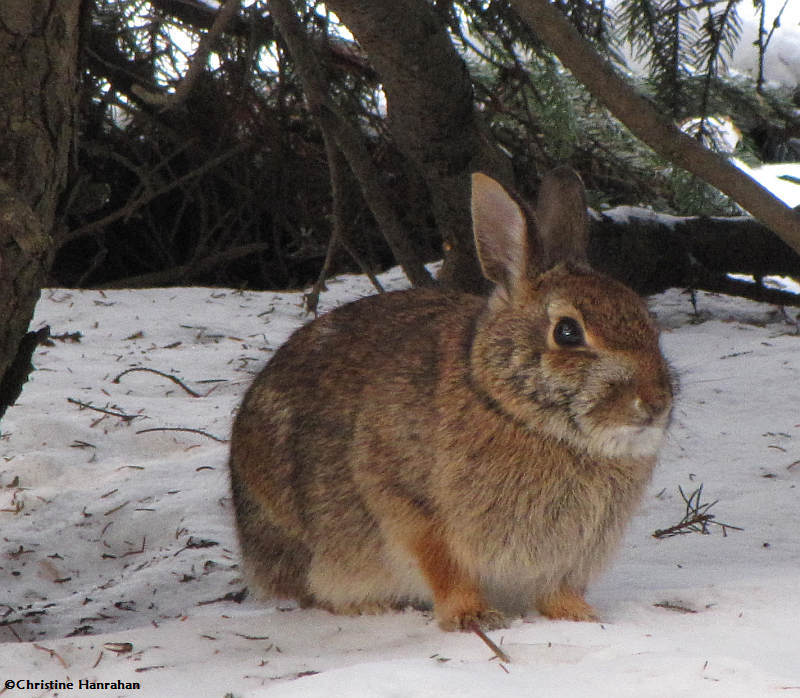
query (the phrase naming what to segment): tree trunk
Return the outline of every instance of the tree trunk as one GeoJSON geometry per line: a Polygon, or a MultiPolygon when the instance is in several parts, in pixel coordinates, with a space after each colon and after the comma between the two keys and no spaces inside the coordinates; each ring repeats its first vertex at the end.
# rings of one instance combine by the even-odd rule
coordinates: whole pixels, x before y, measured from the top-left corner
{"type": "Polygon", "coordinates": [[[345,23],[367,54],[381,79],[386,96],[389,124],[399,148],[421,172],[430,190],[437,226],[445,243],[446,255],[440,278],[444,283],[469,291],[483,291],[486,284],[479,267],[471,233],[469,174],[475,170],[485,170],[508,185],[512,184],[510,164],[485,135],[474,108],[471,81],[466,66],[454,48],[445,25],[429,2],[417,0],[332,0],[327,4],[345,23]]]}
{"type": "Polygon", "coordinates": [[[0,376],[4,376],[22,347],[31,344],[22,342],[49,268],[53,246],[51,234],[59,200],[67,180],[69,158],[75,132],[79,30],[80,0],[61,0],[49,3],[26,0],[4,0],[0,4],[0,170],[0,305],[3,309],[3,321],[0,325],[0,376]]]}

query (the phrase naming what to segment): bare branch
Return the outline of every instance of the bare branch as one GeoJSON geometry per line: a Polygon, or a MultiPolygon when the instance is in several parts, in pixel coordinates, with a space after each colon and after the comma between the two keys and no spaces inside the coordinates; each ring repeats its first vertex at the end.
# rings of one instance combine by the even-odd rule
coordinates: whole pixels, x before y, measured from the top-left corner
{"type": "Polygon", "coordinates": [[[288,0],[271,0],[270,11],[290,51],[302,81],[310,110],[325,131],[332,135],[360,185],[367,203],[380,226],[382,232],[396,259],[415,286],[433,285],[433,280],[421,261],[411,248],[407,235],[381,182],[381,177],[358,129],[344,117],[329,96],[327,83],[312,48],[292,7],[288,0]]]}
{"type": "Polygon", "coordinates": [[[148,103],[168,109],[178,106],[185,100],[199,76],[205,69],[212,46],[239,8],[241,0],[226,0],[221,6],[209,30],[202,36],[197,49],[190,63],[187,73],[178,85],[174,93],[168,94],[153,92],[137,84],[133,85],[131,89],[136,95],[148,103]]]}
{"type": "Polygon", "coordinates": [[[344,199],[346,186],[345,181],[346,160],[336,145],[335,140],[323,124],[323,136],[328,164],[333,203],[332,208],[332,231],[325,259],[317,279],[309,293],[304,298],[307,311],[316,315],[321,292],[325,289],[325,279],[327,278],[336,248],[341,245],[350,255],[368,277],[378,292],[383,292],[383,288],[374,273],[367,266],[352,246],[347,243],[346,214],[344,199]]]}
{"type": "Polygon", "coordinates": [[[104,283],[99,286],[106,289],[123,288],[138,288],[160,286],[181,282],[232,261],[274,249],[270,243],[250,243],[226,249],[199,259],[194,260],[189,263],[149,273],[124,278],[104,283]]]}
{"type": "Polygon", "coordinates": [[[181,186],[188,181],[195,179],[199,177],[243,151],[247,146],[243,143],[232,148],[220,155],[207,161],[197,168],[153,191],[149,191],[132,200],[121,208],[97,220],[90,222],[63,235],[58,242],[62,246],[74,240],[92,233],[122,218],[126,218],[131,215],[137,210],[154,199],[172,190],[181,186]]]}

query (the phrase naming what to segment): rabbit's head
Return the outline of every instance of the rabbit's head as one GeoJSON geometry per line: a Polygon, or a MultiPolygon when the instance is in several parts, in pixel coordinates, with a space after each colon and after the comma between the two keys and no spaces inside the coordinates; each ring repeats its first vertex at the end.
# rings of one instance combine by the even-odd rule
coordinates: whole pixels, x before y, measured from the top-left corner
{"type": "Polygon", "coordinates": [[[587,261],[588,221],[584,190],[580,178],[569,168],[559,168],[544,178],[534,216],[527,215],[496,181],[482,174],[473,175],[472,212],[475,238],[484,274],[497,284],[484,315],[479,319],[471,349],[473,381],[493,405],[535,431],[546,434],[596,458],[653,457],[661,444],[671,411],[672,389],[670,372],[659,348],[658,333],[641,298],[626,286],[591,269],[587,261]]]}

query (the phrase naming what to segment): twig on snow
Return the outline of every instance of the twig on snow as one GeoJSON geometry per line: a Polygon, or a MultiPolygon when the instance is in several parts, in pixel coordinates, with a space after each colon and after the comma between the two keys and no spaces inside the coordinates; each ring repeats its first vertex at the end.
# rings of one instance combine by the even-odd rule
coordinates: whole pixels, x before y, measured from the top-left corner
{"type": "Polygon", "coordinates": [[[112,383],[119,384],[121,378],[127,374],[133,372],[149,372],[168,379],[180,387],[193,397],[199,398],[203,396],[185,385],[181,380],[174,376],[155,369],[144,367],[135,367],[126,370],[121,373],[112,380],[112,383]]]}
{"type": "Polygon", "coordinates": [[[119,655],[124,654],[131,653],[133,650],[133,644],[130,642],[108,642],[104,644],[104,648],[119,655]]]}
{"type": "Polygon", "coordinates": [[[18,642],[24,642],[11,623],[23,622],[19,618],[18,620],[6,622],[6,621],[0,623],[0,627],[6,627],[14,636],[18,642]]]}
{"type": "MultiPolygon", "coordinates": [[[[196,605],[201,606],[231,601],[237,603],[242,603],[247,595],[247,590],[246,588],[236,592],[229,592],[223,596],[213,599],[201,601],[198,601],[196,605]]],[[[257,639],[255,638],[246,638],[249,639],[257,639]]],[[[268,639],[267,637],[262,639],[268,639]]]]}
{"type": "Polygon", "coordinates": [[[507,663],[511,663],[511,658],[490,638],[486,634],[481,628],[477,621],[475,621],[469,625],[469,629],[473,631],[494,653],[500,660],[507,663]]]}
{"type": "Polygon", "coordinates": [[[57,659],[60,663],[65,669],[69,667],[67,663],[56,651],[34,643],[33,646],[36,649],[47,652],[51,657],[57,659]]]}
{"type": "Polygon", "coordinates": [[[189,538],[185,545],[174,554],[174,557],[188,549],[193,549],[214,547],[220,544],[215,541],[201,539],[196,541],[193,536],[189,536],[189,538]]]}
{"type": "Polygon", "coordinates": [[[104,511],[104,516],[108,516],[120,510],[130,503],[130,499],[126,501],[109,510],[105,512],[104,511]]]}
{"type": "Polygon", "coordinates": [[[684,604],[667,601],[656,602],[652,605],[655,607],[662,608],[667,610],[685,614],[695,614],[699,612],[684,604]]]}
{"type": "Polygon", "coordinates": [[[199,429],[175,427],[153,427],[137,431],[136,434],[140,434],[159,431],[176,431],[194,433],[202,435],[221,443],[227,443],[229,440],[221,438],[199,429]]]}
{"type": "Polygon", "coordinates": [[[97,407],[69,397],[66,399],[71,403],[77,405],[82,408],[88,409],[121,419],[127,422],[131,421],[137,418],[141,418],[143,415],[132,415],[104,408],[97,407]]]}
{"type": "Polygon", "coordinates": [[[146,537],[147,536],[143,537],[141,547],[138,549],[130,550],[126,552],[119,556],[119,557],[123,558],[128,556],[141,554],[145,552],[146,546],[146,537]]]}
{"type": "Polygon", "coordinates": [[[686,511],[682,520],[676,524],[664,529],[657,529],[652,535],[658,539],[695,532],[709,534],[709,526],[713,524],[722,527],[723,535],[727,535],[727,529],[742,531],[741,527],[715,521],[715,516],[707,511],[716,504],[718,500],[708,503],[700,503],[703,487],[702,483],[699,488],[687,496],[679,485],[679,491],[686,505],[686,511]]]}

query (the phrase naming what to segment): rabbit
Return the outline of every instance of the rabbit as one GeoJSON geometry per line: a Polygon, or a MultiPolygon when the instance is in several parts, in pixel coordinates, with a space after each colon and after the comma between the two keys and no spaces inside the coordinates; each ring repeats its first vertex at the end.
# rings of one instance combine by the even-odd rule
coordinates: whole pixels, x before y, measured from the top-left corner
{"type": "Polygon", "coordinates": [[[506,628],[509,615],[537,611],[552,619],[595,621],[599,616],[584,598],[587,585],[613,551],[650,478],[671,414],[673,390],[670,370],[660,350],[658,333],[643,301],[630,289],[588,266],[588,216],[583,185],[577,173],[562,166],[544,177],[533,215],[486,174],[472,174],[472,214],[475,243],[484,275],[496,285],[490,297],[426,288],[380,294],[351,302],[301,327],[279,348],[249,389],[233,422],[230,455],[232,494],[246,579],[253,592],[343,614],[375,613],[408,605],[430,608],[443,631],[506,628]]]}

